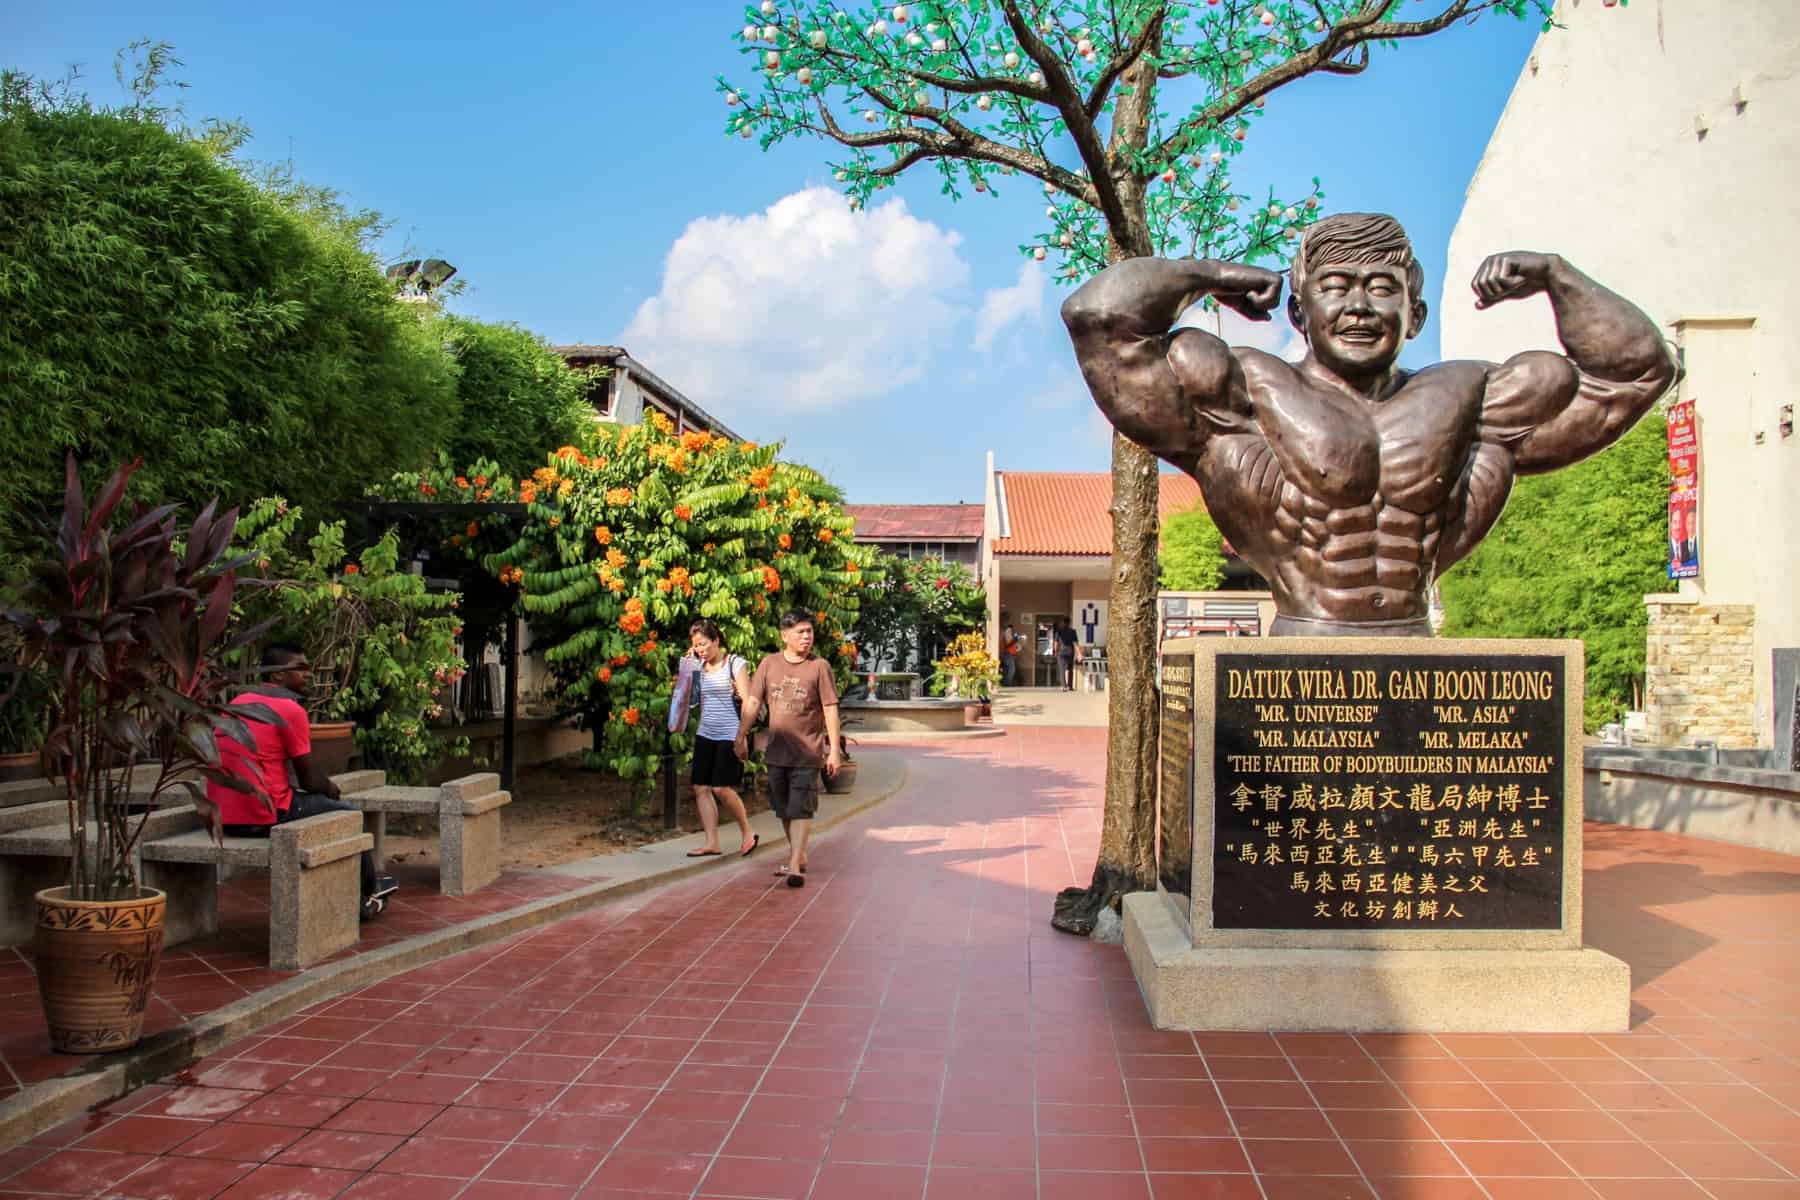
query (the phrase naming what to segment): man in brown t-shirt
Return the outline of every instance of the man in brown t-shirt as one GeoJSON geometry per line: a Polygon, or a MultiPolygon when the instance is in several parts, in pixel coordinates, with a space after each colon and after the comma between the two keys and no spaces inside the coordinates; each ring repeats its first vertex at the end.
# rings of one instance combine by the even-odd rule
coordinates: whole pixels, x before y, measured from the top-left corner
{"type": "Polygon", "coordinates": [[[835,775],[840,765],[839,699],[829,665],[812,654],[814,627],[809,613],[794,609],[780,619],[783,650],[764,658],[750,681],[734,749],[740,758],[748,757],[748,734],[765,706],[769,717],[769,736],[765,759],[768,768],[771,808],[781,821],[789,843],[789,860],[776,874],[785,875],[789,887],[804,887],[810,824],[817,811],[821,763],[826,775],[835,775]]]}

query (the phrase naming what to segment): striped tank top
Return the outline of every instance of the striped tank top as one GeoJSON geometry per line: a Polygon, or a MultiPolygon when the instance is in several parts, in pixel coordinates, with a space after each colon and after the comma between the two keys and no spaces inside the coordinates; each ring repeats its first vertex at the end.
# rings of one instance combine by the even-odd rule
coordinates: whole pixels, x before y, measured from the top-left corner
{"type": "Polygon", "coordinates": [[[701,718],[697,731],[698,736],[719,741],[733,741],[736,737],[740,718],[732,685],[732,673],[740,667],[744,660],[735,655],[727,655],[717,668],[702,667],[699,677],[698,693],[701,709],[701,718]]]}

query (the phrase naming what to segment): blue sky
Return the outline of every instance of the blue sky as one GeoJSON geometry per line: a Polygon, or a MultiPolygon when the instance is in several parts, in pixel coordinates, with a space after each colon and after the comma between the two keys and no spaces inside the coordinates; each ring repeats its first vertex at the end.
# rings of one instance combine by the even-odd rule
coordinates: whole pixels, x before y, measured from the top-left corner
{"type": "MultiPolygon", "coordinates": [[[[452,306],[485,319],[516,321],[553,341],[618,342],[721,419],[759,442],[786,438],[791,456],[820,467],[858,502],[980,501],[983,452],[1012,470],[1103,470],[1109,461],[1103,427],[1085,394],[1054,310],[1063,290],[1025,267],[1017,249],[1043,222],[1041,193],[1029,182],[953,205],[921,174],[854,219],[829,191],[828,146],[796,140],[767,153],[722,131],[727,110],[712,87],[718,73],[740,79],[741,6],[704,0],[493,5],[468,2],[288,5],[68,3],[64,0],[8,0],[0,6],[0,64],[51,77],[79,63],[90,95],[114,101],[113,53],[138,36],[174,43],[189,117],[238,117],[252,128],[251,158],[292,161],[298,174],[394,221],[386,250],[434,254],[457,264],[468,287],[452,306]]],[[[1436,306],[1446,247],[1466,186],[1538,29],[1502,16],[1385,52],[1361,78],[1310,78],[1275,94],[1232,174],[1245,191],[1299,193],[1316,173],[1326,188],[1325,210],[1390,210],[1409,227],[1436,306]]],[[[1437,354],[1435,318],[1406,359],[1427,362],[1437,354]]]]}

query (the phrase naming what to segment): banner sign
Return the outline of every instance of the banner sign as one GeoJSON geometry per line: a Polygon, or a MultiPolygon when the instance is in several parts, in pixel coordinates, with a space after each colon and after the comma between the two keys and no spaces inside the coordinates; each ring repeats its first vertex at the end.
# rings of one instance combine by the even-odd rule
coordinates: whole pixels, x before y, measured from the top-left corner
{"type": "Polygon", "coordinates": [[[1699,460],[1694,400],[1690,399],[1669,405],[1667,415],[1670,488],[1668,507],[1668,574],[1671,579],[1698,578],[1700,571],[1700,532],[1698,518],[1699,488],[1698,480],[1699,460]]]}

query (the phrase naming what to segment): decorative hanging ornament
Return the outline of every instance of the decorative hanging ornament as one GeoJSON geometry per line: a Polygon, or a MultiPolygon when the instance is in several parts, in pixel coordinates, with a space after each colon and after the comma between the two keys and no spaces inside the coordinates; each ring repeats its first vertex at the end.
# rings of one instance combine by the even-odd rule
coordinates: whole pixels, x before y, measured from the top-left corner
{"type": "Polygon", "coordinates": [[[1046,207],[1045,214],[1047,218],[1054,219],[1058,217],[1058,210],[1053,206],[1046,207]]]}
{"type": "Polygon", "coordinates": [[[795,73],[796,81],[803,86],[810,86],[813,76],[809,67],[801,67],[795,73]]]}
{"type": "Polygon", "coordinates": [[[1009,51],[1003,57],[1003,64],[1008,69],[1016,69],[1020,61],[1019,54],[1009,51]]]}
{"type": "Polygon", "coordinates": [[[992,106],[992,98],[985,94],[978,97],[976,104],[977,108],[984,112],[990,110],[992,106]]]}
{"type": "Polygon", "coordinates": [[[1045,260],[1047,256],[1047,250],[1042,246],[1035,248],[1032,252],[1033,259],[1040,262],[1045,260]]]}
{"type": "Polygon", "coordinates": [[[765,42],[773,44],[777,41],[779,34],[779,28],[774,25],[766,25],[762,30],[762,38],[765,42]]]}
{"type": "Polygon", "coordinates": [[[936,53],[944,53],[947,49],[947,40],[943,38],[937,38],[932,41],[931,46],[932,51],[936,53]]]}
{"type": "Polygon", "coordinates": [[[1033,71],[1028,76],[1028,82],[1034,86],[1041,86],[1044,81],[1044,77],[1041,72],[1033,71]]]}
{"type": "Polygon", "coordinates": [[[774,15],[778,9],[775,0],[763,0],[761,6],[761,11],[766,15],[774,15]]]}
{"type": "Polygon", "coordinates": [[[876,123],[879,119],[876,111],[872,110],[865,110],[864,117],[866,122],[872,124],[876,123]]]}
{"type": "Polygon", "coordinates": [[[1262,13],[1260,19],[1261,24],[1266,27],[1273,26],[1276,18],[1272,11],[1265,9],[1262,13]]]}
{"type": "Polygon", "coordinates": [[[1215,149],[1208,156],[1209,160],[1214,166],[1222,163],[1223,155],[1221,151],[1215,149]]]}
{"type": "Polygon", "coordinates": [[[905,42],[909,47],[916,48],[924,44],[924,38],[916,31],[907,32],[905,42]]]}
{"type": "Polygon", "coordinates": [[[1241,143],[1245,141],[1247,136],[1247,130],[1240,127],[1233,132],[1233,139],[1241,143]]]}
{"type": "Polygon", "coordinates": [[[905,23],[908,19],[910,14],[907,6],[903,4],[895,6],[892,10],[892,18],[897,23],[905,23]]]}
{"type": "Polygon", "coordinates": [[[779,52],[775,51],[768,51],[765,55],[765,64],[768,69],[774,70],[780,68],[781,58],[779,52]]]}
{"type": "Polygon", "coordinates": [[[876,36],[883,36],[887,34],[889,26],[885,19],[879,19],[873,23],[872,29],[876,36]]]}
{"type": "Polygon", "coordinates": [[[828,38],[826,32],[820,29],[813,29],[808,36],[809,44],[815,49],[826,49],[828,42],[828,38]]]}
{"type": "Polygon", "coordinates": [[[1049,196],[1055,194],[1057,190],[1056,185],[1050,182],[1044,182],[1043,187],[1045,195],[1049,196]]]}
{"type": "Polygon", "coordinates": [[[1076,46],[1077,52],[1085,56],[1093,52],[1093,47],[1091,41],[1084,37],[1078,41],[1076,46]]]}
{"type": "Polygon", "coordinates": [[[1072,233],[1068,231],[1063,231],[1059,237],[1059,244],[1064,247],[1072,245],[1074,239],[1072,233]]]}
{"type": "Polygon", "coordinates": [[[1240,203],[1239,199],[1235,197],[1230,197],[1226,203],[1226,208],[1230,211],[1236,212],[1240,207],[1240,203]]]}
{"type": "Polygon", "coordinates": [[[740,98],[736,92],[727,92],[725,95],[725,101],[728,106],[734,106],[739,102],[740,98]]]}
{"type": "Polygon", "coordinates": [[[742,38],[746,41],[752,41],[756,40],[759,34],[758,28],[754,26],[746,26],[742,32],[742,38]]]}
{"type": "Polygon", "coordinates": [[[835,179],[839,182],[846,182],[848,178],[848,173],[842,170],[838,170],[834,174],[835,179]]]}

